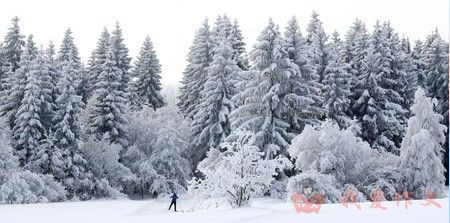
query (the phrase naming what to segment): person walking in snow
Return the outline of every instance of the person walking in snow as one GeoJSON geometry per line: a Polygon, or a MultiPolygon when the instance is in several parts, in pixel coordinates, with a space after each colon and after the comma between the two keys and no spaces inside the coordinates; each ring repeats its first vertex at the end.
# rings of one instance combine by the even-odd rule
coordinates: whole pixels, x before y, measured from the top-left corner
{"type": "Polygon", "coordinates": [[[168,210],[170,210],[172,206],[173,205],[174,205],[174,209],[176,213],[177,211],[176,206],[176,202],[178,198],[176,193],[174,192],[172,196],[170,197],[171,199],[171,203],[168,210]]]}

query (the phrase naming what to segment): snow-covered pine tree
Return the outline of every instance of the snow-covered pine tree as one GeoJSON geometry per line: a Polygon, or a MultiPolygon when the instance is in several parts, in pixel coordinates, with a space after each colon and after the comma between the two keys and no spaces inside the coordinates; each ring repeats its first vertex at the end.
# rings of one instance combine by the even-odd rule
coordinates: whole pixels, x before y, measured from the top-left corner
{"type": "Polygon", "coordinates": [[[22,166],[28,165],[30,161],[34,159],[34,157],[38,151],[39,142],[45,133],[45,129],[41,119],[41,114],[44,114],[43,110],[47,108],[42,105],[49,105],[49,111],[53,110],[51,104],[44,104],[45,96],[51,96],[43,89],[41,89],[41,75],[46,75],[43,64],[44,60],[43,55],[40,53],[32,60],[27,73],[26,72],[25,86],[22,100],[15,116],[14,126],[12,136],[14,140],[14,145],[19,157],[19,160],[22,166]]]}
{"type": "Polygon", "coordinates": [[[191,126],[192,135],[194,137],[190,147],[193,151],[195,164],[202,160],[209,148],[217,148],[231,132],[229,115],[233,107],[231,99],[235,92],[234,86],[237,74],[240,70],[236,62],[233,58],[233,50],[231,47],[230,39],[225,36],[226,34],[222,32],[222,39],[220,43],[214,50],[213,60],[207,70],[208,71],[207,80],[201,93],[200,103],[198,111],[194,116],[191,126]]]}
{"type": "MultiPolygon", "coordinates": [[[[436,98],[438,102],[435,109],[437,113],[444,117],[441,123],[446,126],[449,126],[449,96],[448,92],[449,86],[448,87],[449,77],[449,61],[448,44],[441,37],[437,29],[428,36],[425,42],[422,57],[424,68],[423,72],[425,89],[427,90],[429,97],[436,98]]],[[[443,159],[444,165],[448,169],[449,136],[448,131],[446,133],[446,140],[444,146],[445,154],[443,159]]],[[[447,182],[448,184],[448,177],[447,182]]]]}
{"type": "Polygon", "coordinates": [[[43,138],[46,133],[52,127],[52,120],[54,113],[54,105],[52,97],[52,94],[54,87],[51,81],[48,64],[43,52],[40,52],[32,62],[27,74],[26,75],[26,83],[23,98],[15,116],[15,121],[13,131],[14,144],[18,152],[20,161],[22,165],[29,165],[31,161],[35,159],[35,156],[38,152],[39,141],[43,138]]]}
{"type": "Polygon", "coordinates": [[[179,101],[178,106],[180,110],[187,118],[192,119],[197,112],[200,98],[200,92],[202,91],[204,83],[206,82],[207,70],[212,60],[212,54],[213,44],[207,19],[204,20],[201,28],[197,30],[194,40],[187,57],[188,64],[183,73],[183,78],[181,82],[179,101]]]}
{"type": "MultiPolygon", "coordinates": [[[[3,116],[7,115],[11,130],[14,125],[14,114],[17,109],[19,105],[16,103],[20,103],[21,98],[21,94],[15,96],[20,96],[12,99],[10,93],[13,91],[17,92],[17,88],[15,91],[11,88],[16,88],[14,85],[18,83],[12,82],[17,74],[15,74],[16,70],[20,67],[19,63],[21,59],[25,44],[24,37],[20,32],[20,28],[18,24],[19,20],[17,16],[12,19],[12,23],[6,35],[3,43],[2,56],[4,61],[0,68],[0,72],[7,72],[2,76],[1,83],[1,96],[2,100],[1,105],[1,115],[3,116]]],[[[22,82],[21,88],[22,90],[24,85],[22,82]]]]}
{"type": "Polygon", "coordinates": [[[392,33],[390,26],[386,23],[382,26],[378,20],[370,40],[369,52],[364,62],[366,66],[363,73],[358,77],[358,81],[354,90],[359,97],[353,105],[354,114],[362,125],[361,134],[362,138],[369,142],[374,149],[390,151],[397,154],[404,130],[403,122],[405,117],[405,109],[401,106],[402,100],[399,90],[404,76],[401,76],[400,70],[395,69],[398,64],[393,51],[395,47],[396,34],[392,33]]]}
{"type": "MultiPolygon", "coordinates": [[[[7,61],[7,60],[3,43],[0,43],[0,92],[2,92],[4,90],[3,86],[5,86],[4,84],[7,80],[8,76],[9,64],[7,61]]],[[[1,93],[0,94],[1,96],[1,93]]]]}
{"type": "MultiPolygon", "coordinates": [[[[360,75],[364,72],[365,65],[363,63],[366,56],[367,56],[369,43],[369,36],[366,27],[365,23],[358,19],[357,18],[346,34],[344,44],[344,51],[342,56],[345,63],[349,64],[348,69],[348,73],[351,74],[350,84],[351,86],[351,93],[350,97],[352,106],[361,97],[360,93],[362,92],[355,91],[356,85],[360,75]]],[[[349,115],[353,116],[355,112],[351,109],[349,115]]]]}
{"type": "Polygon", "coordinates": [[[348,64],[344,62],[343,52],[343,43],[339,37],[339,34],[335,31],[332,36],[332,42],[329,46],[330,54],[328,65],[324,71],[323,87],[324,91],[324,108],[326,111],[326,117],[335,121],[336,121],[341,128],[346,128],[350,126],[352,119],[348,116],[350,107],[350,82],[351,76],[348,72],[348,64]]]}
{"type": "Polygon", "coordinates": [[[52,83],[55,88],[52,95],[53,99],[55,102],[58,95],[58,92],[56,87],[60,78],[60,74],[57,69],[57,65],[58,65],[56,61],[56,52],[55,47],[52,41],[50,41],[45,51],[45,56],[48,62],[50,75],[52,80],[52,83]]]}
{"type": "MultiPolygon", "coordinates": [[[[401,91],[403,100],[402,106],[408,111],[410,106],[414,103],[414,95],[417,89],[418,85],[418,78],[417,78],[419,71],[418,67],[416,65],[412,56],[412,51],[409,39],[404,37],[402,37],[400,45],[401,45],[400,50],[397,54],[401,63],[402,69],[404,72],[404,78],[403,82],[404,84],[401,91]]],[[[409,116],[408,112],[407,113],[409,116]]]]}
{"type": "Polygon", "coordinates": [[[234,59],[241,70],[248,70],[250,66],[248,58],[245,49],[246,44],[245,44],[243,35],[238,23],[237,19],[235,19],[231,28],[230,35],[231,46],[234,51],[234,59]]]}
{"type": "Polygon", "coordinates": [[[22,52],[25,45],[24,37],[20,32],[20,28],[18,24],[19,20],[17,16],[12,19],[12,23],[11,26],[8,31],[3,42],[4,51],[10,71],[14,72],[18,69],[20,65],[19,64],[21,57],[22,52]]]}
{"type": "Polygon", "coordinates": [[[223,35],[229,39],[231,46],[233,50],[233,58],[237,63],[238,66],[243,70],[248,70],[250,65],[249,64],[248,58],[245,52],[245,44],[242,32],[239,27],[239,24],[236,18],[233,23],[228,16],[224,14],[225,15],[219,15],[216,20],[215,25],[212,29],[211,34],[211,38],[214,44],[214,48],[220,44],[223,35]]]}
{"type": "Polygon", "coordinates": [[[448,80],[449,82],[448,73],[448,53],[446,49],[447,45],[441,37],[438,30],[434,30],[428,37],[424,45],[423,59],[425,66],[425,70],[424,72],[426,85],[429,97],[438,99],[438,103],[436,107],[436,112],[444,117],[443,122],[444,125],[448,126],[448,118],[449,114],[448,112],[449,108],[448,99],[448,80]]]}
{"type": "Polygon", "coordinates": [[[73,65],[80,66],[81,68],[81,63],[79,55],[78,50],[74,42],[74,38],[72,36],[72,32],[70,28],[68,28],[65,33],[58,54],[57,59],[60,64],[59,65],[60,67],[64,66],[64,62],[71,62],[75,64],[73,65]]]}
{"type": "Polygon", "coordinates": [[[411,54],[412,50],[411,45],[409,38],[403,36],[401,39],[401,48],[405,53],[410,54],[411,54]]]}
{"type": "MultiPolygon", "coordinates": [[[[289,110],[281,106],[289,105],[284,96],[291,93],[290,89],[286,87],[293,76],[298,75],[298,67],[290,61],[288,54],[283,46],[283,41],[277,25],[270,19],[268,24],[258,37],[258,40],[251,54],[253,76],[250,80],[245,91],[240,93],[238,96],[245,99],[245,103],[231,112],[230,117],[232,130],[239,129],[254,132],[255,136],[252,143],[264,152],[266,158],[271,159],[281,154],[286,154],[286,150],[293,135],[287,132],[289,125],[282,117],[283,112],[289,110]]],[[[232,141],[237,137],[232,133],[228,139],[232,141]]],[[[293,95],[294,100],[296,95],[293,95]]]]}
{"type": "Polygon", "coordinates": [[[77,197],[84,200],[91,198],[91,190],[93,183],[91,180],[92,175],[89,170],[86,161],[83,157],[83,149],[81,141],[81,124],[79,120],[80,111],[84,105],[81,96],[77,94],[77,87],[76,80],[79,73],[79,66],[73,53],[69,53],[68,61],[64,62],[61,68],[61,78],[58,84],[59,95],[56,101],[57,109],[53,120],[55,124],[55,130],[56,146],[61,149],[63,157],[65,169],[65,175],[63,181],[68,193],[69,198],[77,197]]]}
{"type": "Polygon", "coordinates": [[[108,31],[105,26],[98,40],[96,48],[92,53],[90,60],[88,64],[88,83],[89,83],[87,91],[89,96],[91,96],[95,89],[95,85],[99,80],[99,76],[101,72],[101,68],[106,59],[106,52],[108,47],[108,43],[110,35],[108,31]]]}
{"type": "Polygon", "coordinates": [[[15,72],[11,73],[7,81],[9,87],[3,92],[2,97],[2,103],[1,112],[3,116],[6,116],[9,123],[10,128],[13,129],[15,125],[16,114],[23,99],[28,76],[32,66],[32,62],[37,55],[38,51],[33,40],[32,34],[27,39],[27,43],[25,47],[24,51],[21,55],[21,59],[18,65],[20,67],[15,72]]]}
{"type": "Polygon", "coordinates": [[[420,40],[416,40],[414,44],[414,46],[412,50],[411,55],[413,62],[413,69],[416,74],[418,87],[420,87],[424,89],[426,89],[425,82],[425,76],[424,72],[425,66],[425,62],[421,59],[423,58],[424,46],[423,42],[420,40]]]}
{"type": "Polygon", "coordinates": [[[322,22],[320,21],[319,16],[314,10],[313,12],[310,21],[307,27],[308,34],[306,40],[309,50],[308,50],[310,66],[311,66],[314,73],[316,75],[319,77],[319,83],[322,83],[324,76],[324,71],[328,62],[328,54],[329,54],[326,43],[328,39],[328,37],[325,32],[322,26],[322,22]]]}
{"type": "Polygon", "coordinates": [[[319,82],[319,76],[313,71],[308,61],[308,47],[300,31],[299,25],[296,18],[292,17],[289,21],[284,36],[284,46],[289,56],[290,60],[298,66],[300,74],[291,77],[291,81],[287,82],[291,91],[290,96],[293,96],[289,100],[292,104],[293,109],[286,111],[288,112],[287,116],[289,120],[290,128],[290,132],[300,133],[306,124],[316,125],[320,122],[319,118],[324,111],[316,105],[322,104],[323,100],[321,93],[322,86],[319,82]]]}
{"type": "Polygon", "coordinates": [[[134,70],[133,75],[136,80],[136,92],[139,98],[139,101],[155,110],[165,105],[165,103],[160,93],[161,89],[160,77],[161,70],[161,66],[158,59],[151,40],[149,36],[147,36],[144,41],[139,54],[138,58],[134,65],[134,70]]]}
{"type": "Polygon", "coordinates": [[[434,112],[434,107],[438,104],[437,100],[426,97],[425,91],[419,87],[415,95],[415,100],[414,104],[411,108],[413,115],[408,121],[408,127],[406,135],[403,140],[400,152],[400,168],[403,173],[404,187],[403,189],[409,192],[412,198],[419,199],[423,199],[427,197],[429,193],[434,193],[434,197],[442,197],[446,196],[445,181],[445,168],[442,163],[443,153],[443,149],[446,139],[445,133],[448,128],[444,125],[440,124],[443,118],[439,113],[434,112]]]}
{"type": "Polygon", "coordinates": [[[387,146],[387,150],[397,154],[401,144],[402,139],[405,133],[408,111],[407,104],[404,99],[409,100],[408,95],[410,89],[404,87],[407,86],[414,89],[414,83],[410,83],[411,79],[409,78],[407,73],[408,67],[408,56],[402,50],[402,46],[401,41],[398,35],[391,26],[389,21],[383,23],[383,31],[387,44],[387,53],[384,57],[387,61],[389,71],[383,75],[382,81],[378,82],[378,85],[387,90],[384,94],[384,97],[388,102],[384,104],[386,111],[390,111],[396,121],[388,120],[387,125],[383,125],[385,129],[384,133],[388,138],[394,142],[395,148],[391,146],[387,146]]]}
{"type": "Polygon", "coordinates": [[[65,63],[71,63],[70,67],[73,69],[75,77],[72,81],[75,81],[76,91],[79,96],[85,95],[84,91],[85,83],[83,83],[83,69],[79,55],[78,50],[74,42],[74,38],[72,36],[72,32],[70,28],[66,30],[61,46],[58,53],[57,60],[57,68],[59,73],[63,72],[64,67],[66,67],[65,63]]]}
{"type": "Polygon", "coordinates": [[[383,29],[386,37],[388,49],[388,54],[384,57],[387,57],[391,71],[388,73],[387,77],[394,81],[387,80],[379,84],[390,91],[386,93],[386,95],[392,104],[388,105],[387,108],[393,110],[395,116],[400,122],[401,126],[393,126],[394,129],[401,128],[400,133],[396,133],[397,129],[390,132],[394,134],[392,137],[398,148],[400,146],[404,133],[407,120],[408,101],[411,99],[407,96],[413,97],[413,93],[409,92],[415,88],[415,82],[408,75],[407,71],[409,70],[409,55],[402,50],[403,46],[398,34],[394,30],[389,21],[383,23],[383,29]],[[405,103],[405,97],[407,101],[405,103]]]}
{"type": "Polygon", "coordinates": [[[124,126],[127,121],[125,115],[125,105],[124,90],[121,89],[122,83],[122,71],[117,64],[116,56],[114,53],[114,44],[116,41],[114,35],[110,40],[106,55],[106,59],[101,68],[101,72],[99,76],[99,80],[96,84],[92,104],[93,108],[89,117],[88,123],[89,127],[89,133],[93,134],[98,139],[103,139],[112,143],[118,144],[124,147],[128,147],[128,143],[125,126],[124,126]]]}
{"type": "Polygon", "coordinates": [[[111,34],[110,38],[112,42],[108,43],[112,46],[112,52],[113,50],[116,65],[121,71],[120,89],[121,91],[125,91],[127,87],[127,85],[130,79],[129,72],[130,67],[131,59],[128,54],[129,51],[124,42],[124,39],[122,34],[122,30],[119,24],[120,23],[116,21],[114,29],[111,33],[111,34]]]}
{"type": "Polygon", "coordinates": [[[233,24],[232,23],[229,17],[226,14],[222,15],[218,15],[216,19],[215,24],[211,31],[211,38],[214,44],[214,47],[218,46],[222,40],[222,39],[224,35],[227,39],[229,37],[232,31],[233,24]]]}
{"type": "Polygon", "coordinates": [[[40,89],[40,115],[39,113],[40,120],[46,132],[51,129],[53,129],[53,118],[55,114],[56,106],[55,102],[57,97],[57,92],[56,87],[53,82],[54,82],[54,77],[57,73],[56,68],[54,62],[48,53],[42,51],[38,57],[33,61],[33,65],[38,69],[38,81],[40,89]],[[37,66],[34,64],[38,64],[37,66]]]}

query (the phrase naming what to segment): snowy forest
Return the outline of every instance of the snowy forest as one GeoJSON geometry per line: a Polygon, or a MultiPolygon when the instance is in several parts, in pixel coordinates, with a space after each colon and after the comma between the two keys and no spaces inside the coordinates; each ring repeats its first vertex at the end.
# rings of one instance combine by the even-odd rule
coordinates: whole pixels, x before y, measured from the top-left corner
{"type": "Polygon", "coordinates": [[[144,38],[139,54],[131,58],[118,21],[112,28],[100,30],[96,47],[85,64],[81,60],[71,29],[62,34],[62,43],[57,50],[52,42],[41,45],[34,42],[32,33],[26,36],[20,31],[20,18],[14,17],[0,46],[0,204],[9,204],[71,201],[109,198],[150,199],[168,195],[173,192],[193,197],[199,206],[224,205],[235,207],[247,205],[253,197],[270,196],[289,200],[295,193],[307,196],[322,195],[325,203],[339,203],[344,194],[352,193],[357,201],[370,201],[376,192],[384,200],[394,200],[395,195],[407,192],[412,199],[423,199],[430,193],[435,197],[445,197],[448,166],[448,101],[449,45],[435,29],[425,39],[412,42],[394,30],[389,21],[377,21],[372,27],[357,18],[345,34],[326,33],[318,14],[313,12],[304,32],[295,17],[281,28],[270,19],[249,51],[237,20],[221,14],[212,23],[206,18],[193,35],[194,39],[187,55],[187,63],[178,89],[163,89],[161,82],[162,69],[150,35],[144,38]]]}

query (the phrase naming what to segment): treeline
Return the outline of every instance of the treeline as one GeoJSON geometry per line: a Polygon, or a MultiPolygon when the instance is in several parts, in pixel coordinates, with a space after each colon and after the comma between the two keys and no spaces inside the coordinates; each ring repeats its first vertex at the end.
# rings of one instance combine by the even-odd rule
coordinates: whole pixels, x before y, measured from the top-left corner
{"type": "Polygon", "coordinates": [[[358,195],[359,200],[370,199],[372,191],[380,189],[388,201],[397,192],[409,191],[412,198],[423,198],[428,190],[442,197],[447,165],[448,140],[448,45],[435,30],[422,42],[417,40],[412,46],[407,38],[400,38],[388,22],[377,22],[370,34],[362,20],[356,20],[342,40],[336,31],[330,36],[326,34],[317,13],[313,13],[304,36],[295,17],[289,21],[284,32],[271,19],[259,36],[251,52],[247,54],[244,39],[237,20],[232,21],[225,15],[219,16],[212,27],[206,19],[197,31],[187,56],[187,62],[177,99],[161,92],[161,66],[150,38],[146,37],[133,65],[118,22],[110,32],[105,28],[101,33],[96,47],[86,65],[81,62],[71,31],[67,30],[58,51],[51,42],[47,47],[38,47],[31,35],[26,38],[20,33],[19,18],[14,18],[0,48],[0,64],[2,133],[0,155],[0,203],[30,203],[126,196],[133,198],[155,197],[172,192],[190,192],[201,201],[228,202],[234,206],[245,205],[251,197],[266,195],[286,197],[308,188],[325,196],[327,202],[336,202],[338,197],[349,190],[358,195]],[[425,174],[418,174],[417,169],[423,170],[425,174]]]}
{"type": "Polygon", "coordinates": [[[82,64],[70,28],[66,31],[58,53],[52,43],[45,47],[38,47],[30,34],[26,39],[20,32],[19,19],[15,16],[0,48],[0,64],[2,133],[0,192],[0,203],[25,203],[73,200],[85,200],[93,198],[126,196],[143,198],[186,188],[192,169],[184,154],[187,138],[181,134],[185,132],[182,118],[171,105],[156,111],[167,103],[162,99],[160,78],[161,68],[151,38],[147,36],[133,65],[123,38],[122,31],[117,22],[110,33],[105,27],[87,64],[82,64]]]}
{"type": "Polygon", "coordinates": [[[202,200],[206,198],[218,199],[227,198],[234,205],[241,205],[251,197],[266,194],[285,196],[308,186],[324,193],[323,187],[328,188],[326,196],[332,196],[326,201],[334,202],[348,187],[365,199],[369,199],[373,189],[380,188],[386,195],[386,199],[391,199],[396,191],[413,190],[414,198],[423,198],[425,187],[441,196],[445,178],[444,167],[448,168],[448,134],[445,127],[448,123],[448,43],[441,38],[437,30],[433,31],[424,42],[417,40],[412,46],[408,38],[399,36],[389,22],[377,21],[370,34],[363,22],[357,18],[342,40],[336,30],[330,37],[324,30],[318,14],[313,12],[304,36],[300,30],[298,22],[294,16],[281,34],[279,26],[271,20],[260,34],[248,57],[245,51],[245,44],[237,21],[232,22],[226,15],[219,16],[211,29],[207,19],[197,31],[188,55],[178,103],[180,110],[189,121],[193,139],[189,146],[193,163],[198,166],[196,177],[191,184],[190,190],[202,200]],[[413,150],[411,145],[406,146],[412,136],[408,128],[425,129],[431,134],[437,134],[434,142],[430,142],[430,148],[414,149],[414,155],[422,158],[427,149],[434,148],[427,161],[399,161],[407,151],[413,150]],[[439,169],[439,173],[431,180],[427,178],[411,182],[403,178],[405,168],[398,166],[399,162],[423,162],[439,169]],[[433,116],[433,108],[439,115],[430,126],[423,123],[408,127],[408,120],[433,116]],[[437,99],[421,111],[411,105],[430,100],[426,97],[437,99]],[[249,168],[245,175],[239,167],[249,168]],[[243,155],[241,150],[246,150],[248,154],[243,155]],[[316,142],[308,152],[310,144],[316,142]],[[315,171],[307,176],[308,170],[315,171]],[[419,89],[425,89],[426,96],[419,89]],[[438,161],[432,165],[429,160],[438,161]],[[364,170],[359,168],[368,164],[364,170]]]}

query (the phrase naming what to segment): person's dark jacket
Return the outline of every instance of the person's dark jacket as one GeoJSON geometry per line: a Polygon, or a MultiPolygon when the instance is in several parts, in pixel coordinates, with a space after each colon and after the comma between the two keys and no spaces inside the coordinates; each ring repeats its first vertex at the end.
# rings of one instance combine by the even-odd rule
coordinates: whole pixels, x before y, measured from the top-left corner
{"type": "Polygon", "coordinates": [[[176,201],[178,198],[176,194],[177,193],[172,193],[174,194],[170,197],[172,200],[172,202],[176,202],[176,201]]]}

